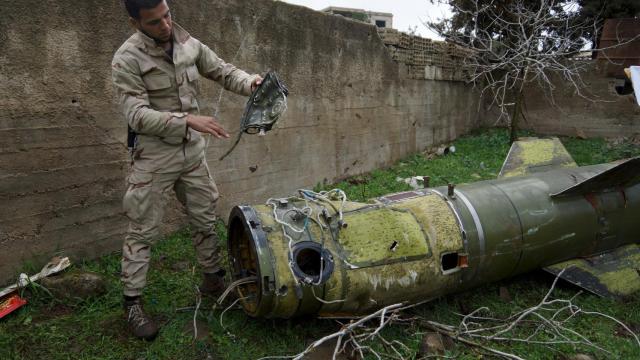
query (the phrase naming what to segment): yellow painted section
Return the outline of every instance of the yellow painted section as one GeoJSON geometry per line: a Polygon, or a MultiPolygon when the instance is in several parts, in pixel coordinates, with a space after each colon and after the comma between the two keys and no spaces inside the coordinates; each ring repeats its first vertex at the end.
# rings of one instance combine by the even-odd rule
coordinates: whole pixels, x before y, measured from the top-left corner
{"type": "Polygon", "coordinates": [[[610,292],[622,295],[628,295],[640,290],[640,276],[635,268],[626,268],[618,271],[604,273],[598,276],[601,282],[606,285],[610,292]]]}
{"type": "Polygon", "coordinates": [[[429,250],[426,237],[416,219],[411,213],[384,208],[350,213],[344,216],[344,221],[348,224],[347,228],[341,230],[339,234],[339,241],[344,250],[349,262],[352,264],[365,266],[372,263],[391,262],[395,260],[427,255],[429,250]]]}
{"type": "Polygon", "coordinates": [[[557,137],[550,139],[535,139],[518,141],[514,143],[499,177],[509,177],[522,176],[531,173],[531,169],[535,167],[544,166],[563,168],[576,167],[577,165],[557,137]]]}
{"type": "MultiPolygon", "coordinates": [[[[558,272],[565,268],[574,267],[579,268],[592,276],[596,280],[607,288],[609,292],[619,295],[629,295],[640,290],[640,275],[636,269],[640,264],[640,253],[634,251],[640,246],[635,244],[625,246],[614,251],[618,260],[613,270],[610,265],[606,268],[611,271],[603,271],[600,267],[591,265],[590,261],[583,259],[574,259],[550,266],[548,267],[558,272]]],[[[588,288],[587,284],[583,285],[588,288]]]]}
{"type": "Polygon", "coordinates": [[[406,209],[412,211],[421,223],[431,242],[431,246],[434,253],[438,255],[444,252],[462,250],[463,246],[461,233],[456,218],[444,199],[435,194],[422,197],[410,199],[393,206],[402,209],[406,209]]]}
{"type": "Polygon", "coordinates": [[[521,156],[524,164],[528,165],[546,163],[551,161],[554,156],[554,143],[547,139],[540,139],[542,140],[524,142],[520,144],[522,149],[521,156]]]}
{"type": "MultiPolygon", "coordinates": [[[[443,275],[440,266],[440,253],[463,250],[462,237],[455,217],[445,201],[438,195],[432,194],[402,201],[386,206],[379,204],[373,208],[366,204],[350,202],[345,205],[344,211],[363,210],[344,214],[344,220],[348,225],[338,233],[338,242],[332,241],[329,233],[325,231],[325,246],[334,256],[334,273],[324,285],[314,287],[317,296],[332,304],[323,304],[318,313],[322,316],[346,314],[364,314],[388,304],[403,301],[415,302],[435,298],[444,294],[459,282],[461,272],[443,275]],[[396,251],[389,251],[391,238],[399,242],[396,251]],[[358,266],[359,262],[368,263],[382,261],[374,266],[358,266]],[[424,256],[415,260],[395,261],[414,257],[424,256]]],[[[295,293],[295,284],[288,262],[288,244],[282,232],[282,227],[274,221],[272,208],[258,205],[257,209],[263,227],[271,228],[267,235],[277,282],[276,288],[287,287],[288,291],[275,297],[272,313],[285,318],[293,316],[298,309],[298,300],[295,293]]],[[[310,224],[315,241],[320,242],[320,234],[315,223],[310,224]]],[[[321,209],[315,205],[310,204],[315,214],[321,209]]],[[[340,203],[334,202],[335,207],[339,207],[340,203]]]]}

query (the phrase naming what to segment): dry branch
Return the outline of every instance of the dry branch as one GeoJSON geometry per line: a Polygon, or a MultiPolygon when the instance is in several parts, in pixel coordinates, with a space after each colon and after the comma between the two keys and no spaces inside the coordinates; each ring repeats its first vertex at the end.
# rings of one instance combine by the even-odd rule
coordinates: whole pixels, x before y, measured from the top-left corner
{"type": "MultiPolygon", "coordinates": [[[[521,109],[524,89],[529,86],[538,86],[553,105],[556,86],[552,79],[554,75],[558,77],[580,97],[590,102],[603,101],[588,92],[581,76],[589,62],[572,60],[575,56],[588,47],[592,34],[598,30],[595,20],[590,22],[578,20],[578,1],[540,0],[536,2],[518,0],[498,4],[490,1],[478,0],[461,1],[437,1],[451,6],[453,11],[474,25],[472,29],[459,27],[459,23],[449,19],[427,25],[450,42],[468,47],[475,55],[464,58],[465,71],[470,74],[469,80],[479,88],[482,98],[489,98],[489,106],[494,106],[501,112],[493,125],[506,124],[511,127],[513,142],[521,109]]],[[[612,47],[625,45],[640,38],[637,36],[612,47]]],[[[589,51],[603,51],[608,47],[589,51]]]]}

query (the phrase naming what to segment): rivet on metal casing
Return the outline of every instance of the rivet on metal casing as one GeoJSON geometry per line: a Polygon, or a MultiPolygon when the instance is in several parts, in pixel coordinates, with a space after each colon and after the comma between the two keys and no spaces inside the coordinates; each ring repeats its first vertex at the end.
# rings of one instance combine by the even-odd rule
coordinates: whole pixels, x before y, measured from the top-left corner
{"type": "Polygon", "coordinates": [[[455,196],[455,184],[449,183],[448,186],[448,196],[452,198],[456,197],[455,196]]]}

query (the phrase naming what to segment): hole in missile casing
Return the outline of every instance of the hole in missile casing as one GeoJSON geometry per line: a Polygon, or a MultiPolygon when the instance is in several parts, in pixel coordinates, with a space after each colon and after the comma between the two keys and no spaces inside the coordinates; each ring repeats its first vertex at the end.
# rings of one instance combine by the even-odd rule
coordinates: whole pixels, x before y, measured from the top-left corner
{"type": "Polygon", "coordinates": [[[293,269],[294,274],[301,280],[307,283],[322,284],[326,282],[333,272],[333,258],[330,252],[318,243],[311,241],[304,241],[296,244],[292,247],[293,269]]]}
{"type": "Polygon", "coordinates": [[[298,266],[303,273],[308,276],[312,277],[316,277],[320,274],[321,268],[321,253],[313,249],[303,249],[298,252],[295,260],[298,266]]]}
{"type": "Polygon", "coordinates": [[[442,271],[445,273],[450,273],[458,269],[459,260],[458,257],[458,253],[448,253],[442,255],[441,260],[442,271]]]}
{"type": "Polygon", "coordinates": [[[278,296],[286,296],[288,292],[288,287],[286,285],[282,285],[279,289],[277,293],[278,296]]]}
{"type": "Polygon", "coordinates": [[[398,245],[398,242],[396,241],[394,241],[390,247],[389,250],[394,251],[395,251],[398,245]]]}

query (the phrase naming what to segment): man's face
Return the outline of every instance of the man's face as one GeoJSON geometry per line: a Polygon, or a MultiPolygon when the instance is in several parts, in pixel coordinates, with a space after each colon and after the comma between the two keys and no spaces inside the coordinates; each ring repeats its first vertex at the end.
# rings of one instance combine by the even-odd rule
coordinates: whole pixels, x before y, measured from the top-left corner
{"type": "Polygon", "coordinates": [[[157,41],[161,43],[165,43],[172,40],[172,22],[170,10],[165,0],[152,9],[140,9],[140,19],[130,19],[136,28],[157,41]]]}

